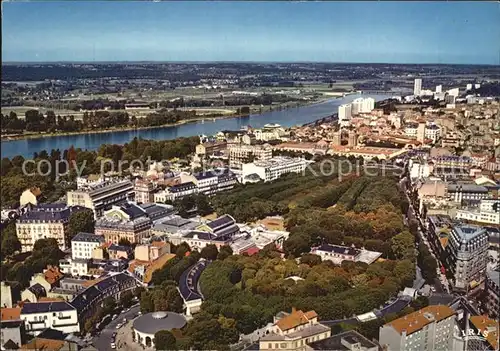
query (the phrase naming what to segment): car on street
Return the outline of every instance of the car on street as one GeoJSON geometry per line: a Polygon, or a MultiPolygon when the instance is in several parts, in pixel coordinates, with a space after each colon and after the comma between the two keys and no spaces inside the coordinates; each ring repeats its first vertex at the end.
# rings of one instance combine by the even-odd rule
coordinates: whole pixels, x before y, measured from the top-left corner
{"type": "Polygon", "coordinates": [[[122,326],[122,324],[120,323],[116,325],[116,329],[120,329],[122,326]]]}
{"type": "Polygon", "coordinates": [[[112,334],[112,338],[115,338],[117,334],[118,333],[114,332],[112,334]]]}
{"type": "Polygon", "coordinates": [[[116,345],[113,341],[110,345],[111,349],[116,349],[116,345]]]}

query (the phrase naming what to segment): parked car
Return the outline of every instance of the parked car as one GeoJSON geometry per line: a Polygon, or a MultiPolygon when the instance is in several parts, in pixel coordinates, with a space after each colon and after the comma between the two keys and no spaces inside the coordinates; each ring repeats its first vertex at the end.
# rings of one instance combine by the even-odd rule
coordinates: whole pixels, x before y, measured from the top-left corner
{"type": "Polygon", "coordinates": [[[120,329],[122,326],[122,325],[120,322],[118,325],[117,323],[116,329],[120,329]]]}
{"type": "Polygon", "coordinates": [[[116,345],[113,341],[110,345],[111,349],[116,349],[116,345]]]}

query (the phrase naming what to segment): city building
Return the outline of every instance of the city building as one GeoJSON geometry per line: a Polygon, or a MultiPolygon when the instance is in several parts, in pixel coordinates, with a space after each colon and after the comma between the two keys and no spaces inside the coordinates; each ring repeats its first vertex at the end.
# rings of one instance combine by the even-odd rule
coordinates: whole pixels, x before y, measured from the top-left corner
{"type": "Polygon", "coordinates": [[[373,98],[358,98],[354,100],[353,100],[351,104],[351,116],[356,115],[362,113],[369,113],[374,109],[375,101],[373,98]]]}
{"type": "Polygon", "coordinates": [[[458,203],[471,204],[479,204],[483,200],[489,198],[489,193],[488,189],[484,186],[468,183],[458,183],[456,184],[450,183],[447,188],[447,192],[450,198],[454,201],[458,203]]]}
{"type": "Polygon", "coordinates": [[[30,334],[37,335],[47,328],[58,330],[66,334],[73,333],[78,333],[80,330],[76,308],[66,301],[61,301],[59,302],[49,302],[27,303],[23,304],[20,317],[25,323],[26,332],[30,334]]]}
{"type": "Polygon", "coordinates": [[[118,301],[122,293],[126,291],[132,291],[142,284],[137,279],[126,273],[109,273],[94,281],[89,281],[86,289],[82,290],[70,301],[71,305],[75,307],[78,314],[78,322],[83,326],[86,320],[92,316],[105,298],[111,297],[118,301]]]}
{"type": "Polygon", "coordinates": [[[376,261],[382,254],[378,252],[371,251],[350,247],[326,244],[316,247],[311,248],[311,253],[320,256],[322,260],[328,260],[340,265],[343,261],[362,262],[370,264],[376,261]]]}
{"type": "Polygon", "coordinates": [[[255,174],[262,180],[266,182],[275,180],[287,173],[299,173],[304,172],[308,162],[301,158],[295,158],[280,156],[282,157],[275,157],[266,161],[259,161],[243,164],[242,171],[242,177],[243,183],[246,183],[245,178],[253,174],[255,174]]]}
{"type": "Polygon", "coordinates": [[[306,351],[318,350],[331,351],[333,350],[338,351],[379,351],[381,348],[379,344],[370,340],[355,330],[348,330],[319,341],[315,341],[307,345],[306,351]]]}
{"type": "Polygon", "coordinates": [[[453,336],[455,324],[455,311],[449,307],[444,305],[431,305],[422,309],[392,321],[382,326],[379,332],[379,342],[382,347],[386,347],[388,351],[399,351],[422,350],[434,351],[443,350],[453,350],[453,336]]]}
{"type": "Polygon", "coordinates": [[[458,219],[487,224],[500,224],[500,200],[494,199],[481,199],[480,202],[479,209],[465,209],[457,210],[455,218],[458,219]]]}
{"type": "Polygon", "coordinates": [[[82,259],[89,259],[93,258],[93,253],[95,249],[99,247],[105,242],[105,238],[101,235],[96,235],[98,234],[80,232],[72,238],[71,243],[71,256],[73,260],[82,259]]]}
{"type": "Polygon", "coordinates": [[[484,280],[489,246],[488,235],[485,229],[477,226],[467,225],[463,224],[453,226],[447,241],[445,250],[447,255],[446,258],[446,263],[448,270],[454,275],[454,289],[460,291],[467,291],[471,288],[473,288],[484,280]]]}
{"type": "Polygon", "coordinates": [[[79,189],[90,186],[95,185],[97,185],[103,182],[104,182],[104,178],[99,174],[88,174],[90,175],[80,176],[82,177],[77,177],[76,181],[77,183],[77,189],[79,189]]]}
{"type": "Polygon", "coordinates": [[[17,303],[17,302],[21,301],[21,286],[19,282],[2,281],[0,284],[0,294],[1,308],[13,308],[17,303]]]}
{"type": "Polygon", "coordinates": [[[162,241],[153,241],[151,244],[139,245],[135,248],[134,260],[130,262],[128,269],[130,273],[145,284],[149,284],[155,271],[162,268],[169,260],[175,257],[175,254],[170,254],[170,243],[162,241]]]}
{"type": "Polygon", "coordinates": [[[24,322],[21,318],[21,308],[18,307],[14,308],[0,308],[1,313],[0,326],[1,324],[0,335],[0,348],[3,350],[17,350],[23,343],[25,339],[25,331],[24,322]]]}
{"type": "Polygon", "coordinates": [[[232,144],[228,147],[229,155],[229,167],[236,169],[241,169],[242,164],[251,162],[256,161],[265,161],[272,158],[272,149],[269,144],[257,145],[236,144],[232,144]]]}
{"type": "Polygon", "coordinates": [[[103,236],[106,242],[111,242],[117,245],[121,239],[127,239],[131,244],[139,243],[144,239],[150,237],[150,230],[152,226],[152,221],[146,214],[145,210],[134,204],[130,203],[126,203],[120,206],[112,206],[111,210],[104,212],[104,215],[97,220],[95,224],[95,234],[103,236]]]}
{"type": "Polygon", "coordinates": [[[358,143],[358,136],[356,132],[354,131],[349,131],[348,136],[348,146],[351,147],[356,147],[358,143]]]}
{"type": "Polygon", "coordinates": [[[343,104],[345,105],[340,105],[338,109],[338,119],[341,127],[349,126],[352,115],[352,105],[350,104],[343,104]]]}
{"type": "Polygon", "coordinates": [[[225,141],[221,141],[219,142],[207,142],[198,144],[195,151],[196,155],[200,156],[201,157],[207,157],[215,153],[224,151],[227,147],[227,143],[225,141]]]}
{"type": "Polygon", "coordinates": [[[174,329],[182,329],[186,324],[186,318],[181,314],[169,311],[168,312],[159,311],[153,312],[142,315],[133,321],[132,330],[132,339],[143,347],[155,347],[155,334],[160,331],[170,331],[174,329]]]}
{"type": "Polygon", "coordinates": [[[186,196],[194,195],[198,193],[198,188],[195,183],[191,182],[187,182],[178,184],[168,187],[164,190],[156,192],[154,195],[154,203],[164,203],[168,201],[172,202],[176,200],[180,199],[186,196]]]}
{"type": "Polygon", "coordinates": [[[186,242],[191,248],[200,250],[210,244],[214,244],[219,248],[230,243],[240,232],[240,229],[233,217],[226,214],[212,221],[200,225],[193,230],[183,234],[181,241],[186,242]]]}
{"type": "Polygon", "coordinates": [[[273,350],[277,349],[290,350],[308,350],[307,345],[314,342],[329,338],[331,335],[331,328],[318,322],[318,314],[314,311],[304,312],[293,308],[291,313],[281,312],[275,317],[273,325],[268,328],[268,334],[259,339],[259,350],[273,350]]]}
{"type": "Polygon", "coordinates": [[[190,219],[186,219],[181,217],[175,216],[175,217],[156,223],[152,229],[152,235],[159,237],[163,237],[171,243],[175,245],[179,245],[182,240],[182,233],[186,233],[190,231],[195,229],[200,223],[196,221],[190,219]]]}
{"type": "Polygon", "coordinates": [[[419,123],[417,129],[417,133],[416,137],[418,142],[424,143],[425,139],[425,135],[426,125],[425,123],[419,123]]]}
{"type": "Polygon", "coordinates": [[[67,202],[68,206],[82,206],[93,210],[96,219],[104,214],[103,213],[114,205],[120,204],[132,199],[133,195],[134,185],[128,180],[122,180],[118,181],[109,181],[83,187],[77,190],[67,192],[67,202]]]}
{"type": "Polygon", "coordinates": [[[42,194],[40,188],[36,187],[32,187],[23,191],[20,197],[20,205],[21,207],[25,206],[29,204],[37,206],[38,204],[42,194]]]}
{"type": "Polygon", "coordinates": [[[79,206],[67,206],[64,204],[41,204],[37,206],[32,206],[24,213],[20,216],[16,223],[16,233],[18,238],[21,243],[21,248],[22,252],[27,252],[32,251],[36,240],[52,238],[56,240],[61,250],[65,250],[69,247],[68,226],[70,215],[84,209],[79,206]]]}
{"type": "Polygon", "coordinates": [[[145,204],[154,202],[154,194],[156,190],[155,184],[151,181],[140,179],[136,179],[134,183],[135,202],[145,204]]]}
{"type": "Polygon", "coordinates": [[[435,92],[439,94],[440,93],[442,93],[442,85],[437,85],[435,91],[435,92]]]}
{"type": "Polygon", "coordinates": [[[420,96],[422,88],[422,79],[418,78],[417,77],[414,81],[414,88],[413,95],[418,96],[420,96]]]}
{"type": "Polygon", "coordinates": [[[185,314],[190,319],[192,316],[200,311],[203,300],[203,297],[200,291],[198,290],[199,286],[198,282],[201,275],[206,267],[207,267],[209,263],[206,259],[201,259],[198,262],[183,272],[180,278],[178,288],[180,294],[184,302],[185,314]]]}
{"type": "Polygon", "coordinates": [[[238,183],[236,175],[228,169],[215,169],[213,170],[207,171],[200,173],[194,174],[194,179],[193,181],[197,188],[197,192],[203,194],[208,195],[212,195],[219,192],[229,190],[233,188],[238,183]]]}
{"type": "Polygon", "coordinates": [[[480,315],[476,315],[474,316],[470,316],[469,321],[470,321],[469,326],[472,332],[476,337],[471,337],[469,342],[467,346],[467,350],[474,350],[497,351],[499,350],[500,343],[499,340],[500,330],[500,326],[498,320],[494,320],[480,315]]]}
{"type": "Polygon", "coordinates": [[[488,271],[486,276],[485,287],[485,292],[486,298],[484,302],[486,310],[490,318],[496,319],[498,320],[500,316],[500,271],[500,267],[498,267],[494,270],[488,271]]]}

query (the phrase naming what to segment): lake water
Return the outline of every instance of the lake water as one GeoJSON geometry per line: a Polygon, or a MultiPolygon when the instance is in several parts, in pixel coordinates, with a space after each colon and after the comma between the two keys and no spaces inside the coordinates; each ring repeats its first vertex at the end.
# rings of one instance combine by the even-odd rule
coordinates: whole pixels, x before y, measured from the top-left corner
{"type": "MultiPolygon", "coordinates": [[[[34,152],[56,149],[63,150],[67,149],[72,145],[76,148],[91,150],[96,150],[103,144],[124,144],[130,141],[135,137],[140,137],[144,139],[165,140],[200,135],[213,135],[222,130],[237,130],[249,125],[254,128],[259,128],[268,123],[276,123],[286,127],[305,124],[338,112],[338,106],[352,101],[362,95],[350,95],[343,98],[334,99],[321,103],[278,111],[273,111],[260,114],[251,115],[247,117],[222,119],[199,121],[182,125],[150,129],[123,131],[115,131],[103,133],[72,135],[20,140],[1,141],[1,156],[11,158],[17,155],[21,155],[25,157],[32,157],[34,152]]],[[[372,97],[377,101],[391,97],[387,95],[366,95],[362,97],[372,97]]]]}

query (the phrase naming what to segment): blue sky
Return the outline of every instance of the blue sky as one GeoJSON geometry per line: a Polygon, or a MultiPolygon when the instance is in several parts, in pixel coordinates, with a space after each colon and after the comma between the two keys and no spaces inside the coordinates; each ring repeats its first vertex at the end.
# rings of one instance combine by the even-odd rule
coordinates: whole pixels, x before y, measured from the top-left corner
{"type": "Polygon", "coordinates": [[[168,2],[68,1],[50,2],[3,2],[2,39],[3,61],[282,61],[369,62],[419,63],[461,63],[500,64],[500,3],[490,2],[247,2],[168,2]]]}

